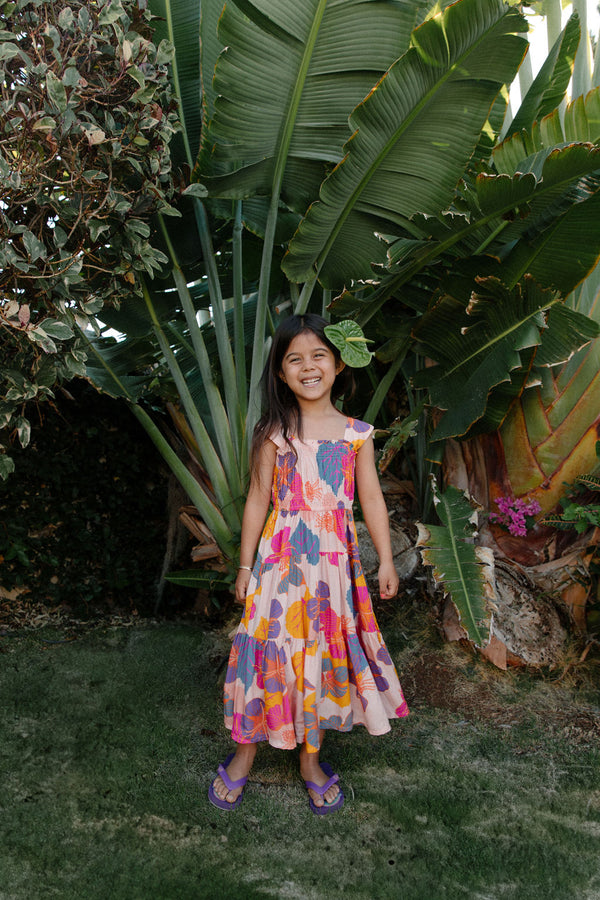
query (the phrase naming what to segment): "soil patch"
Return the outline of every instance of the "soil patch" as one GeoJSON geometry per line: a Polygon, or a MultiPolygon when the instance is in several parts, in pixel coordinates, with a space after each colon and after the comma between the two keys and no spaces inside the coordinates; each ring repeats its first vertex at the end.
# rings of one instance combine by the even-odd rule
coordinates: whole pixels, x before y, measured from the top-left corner
{"type": "MultiPolygon", "coordinates": [[[[411,659],[403,666],[401,679],[403,688],[409,707],[416,709],[425,706],[447,710],[461,715],[470,721],[478,719],[493,720],[500,718],[507,720],[507,707],[496,698],[493,688],[489,684],[471,681],[466,678],[463,670],[457,666],[455,662],[442,653],[424,651],[411,659]]],[[[511,711],[510,722],[518,721],[511,711]]]]}

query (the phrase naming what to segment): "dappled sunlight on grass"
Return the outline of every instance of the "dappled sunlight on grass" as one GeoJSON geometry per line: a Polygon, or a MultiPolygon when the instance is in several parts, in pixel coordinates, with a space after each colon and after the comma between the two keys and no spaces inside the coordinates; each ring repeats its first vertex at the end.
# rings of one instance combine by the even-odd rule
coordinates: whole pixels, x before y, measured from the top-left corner
{"type": "Polygon", "coordinates": [[[261,746],[240,809],[229,815],[209,806],[205,792],[230,743],[221,718],[220,662],[227,648],[226,631],[205,631],[194,625],[154,624],[132,628],[97,628],[68,643],[44,643],[42,632],[4,637],[0,683],[0,866],[3,896],[18,900],[36,897],[186,900],[190,898],[336,898],[424,900],[443,898],[511,898],[515,900],[557,900],[595,896],[600,848],[600,774],[597,735],[599,703],[588,682],[583,701],[576,688],[520,673],[501,674],[431,639],[424,643],[404,614],[385,623],[402,674],[412,686],[413,713],[380,739],[359,728],[349,734],[328,734],[323,755],[340,774],[347,801],[339,815],[317,818],[311,814],[294,753],[261,746]]]}

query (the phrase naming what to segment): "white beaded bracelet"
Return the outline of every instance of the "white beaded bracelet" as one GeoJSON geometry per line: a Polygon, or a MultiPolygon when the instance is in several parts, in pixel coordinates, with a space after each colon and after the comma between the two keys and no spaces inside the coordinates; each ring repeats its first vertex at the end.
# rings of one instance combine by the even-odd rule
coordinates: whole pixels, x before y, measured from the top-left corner
{"type": "Polygon", "coordinates": [[[248,566],[240,565],[239,564],[238,569],[243,569],[252,572],[252,567],[248,566]]]}

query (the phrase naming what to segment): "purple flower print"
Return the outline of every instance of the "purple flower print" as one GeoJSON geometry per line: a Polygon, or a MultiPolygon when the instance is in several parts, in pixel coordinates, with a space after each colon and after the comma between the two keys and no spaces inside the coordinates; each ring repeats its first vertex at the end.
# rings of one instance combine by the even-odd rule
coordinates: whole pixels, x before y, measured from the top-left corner
{"type": "Polygon", "coordinates": [[[310,598],[306,604],[306,613],[308,618],[312,621],[314,621],[326,612],[329,602],[329,598],[330,594],[329,587],[324,581],[319,581],[315,592],[315,596],[310,598]]]}
{"type": "Polygon", "coordinates": [[[273,640],[279,636],[281,631],[281,625],[280,621],[283,611],[281,603],[274,597],[271,602],[269,620],[268,640],[273,640]]]}
{"type": "Polygon", "coordinates": [[[389,682],[384,678],[380,668],[371,660],[369,660],[369,664],[377,687],[380,692],[384,692],[389,689],[389,682]]]}
{"type": "Polygon", "coordinates": [[[377,660],[385,665],[392,665],[392,660],[386,648],[381,646],[377,654],[377,660]]]}
{"type": "Polygon", "coordinates": [[[260,698],[255,698],[246,705],[244,714],[234,713],[232,736],[236,739],[241,739],[242,742],[251,742],[263,739],[267,736],[264,724],[264,703],[260,698]]]}
{"type": "Polygon", "coordinates": [[[264,683],[264,688],[268,693],[273,694],[285,691],[286,684],[285,679],[285,663],[286,655],[282,647],[278,649],[274,641],[268,641],[265,647],[262,672],[264,683]]]}

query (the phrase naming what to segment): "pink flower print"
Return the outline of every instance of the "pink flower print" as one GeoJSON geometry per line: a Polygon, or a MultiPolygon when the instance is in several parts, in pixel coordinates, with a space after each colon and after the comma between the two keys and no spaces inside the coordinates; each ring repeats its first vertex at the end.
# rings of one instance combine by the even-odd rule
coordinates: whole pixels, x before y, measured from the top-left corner
{"type": "Polygon", "coordinates": [[[292,498],[290,499],[289,506],[290,510],[304,509],[306,505],[303,495],[302,488],[302,481],[300,475],[296,473],[293,477],[291,484],[292,498]]]}
{"type": "Polygon", "coordinates": [[[283,613],[283,609],[281,603],[275,598],[273,598],[270,605],[269,624],[268,639],[273,640],[277,638],[281,631],[281,624],[280,620],[283,613]]]}
{"type": "MultiPolygon", "coordinates": [[[[291,554],[292,550],[289,540],[291,529],[288,525],[274,535],[271,541],[271,548],[273,552],[273,555],[287,555],[291,554]]],[[[272,556],[268,556],[268,561],[272,560],[272,556]]]]}
{"type": "Polygon", "coordinates": [[[340,619],[331,607],[328,605],[320,610],[320,626],[325,635],[328,644],[332,643],[336,636],[340,634],[340,619]]]}
{"type": "Polygon", "coordinates": [[[282,703],[272,706],[267,709],[266,716],[267,726],[270,732],[274,732],[282,730],[285,726],[289,724],[291,720],[291,711],[287,695],[282,698],[282,703]]]}
{"type": "Polygon", "coordinates": [[[339,541],[344,545],[347,541],[347,521],[346,508],[342,505],[332,512],[335,530],[335,534],[339,541]]]}

